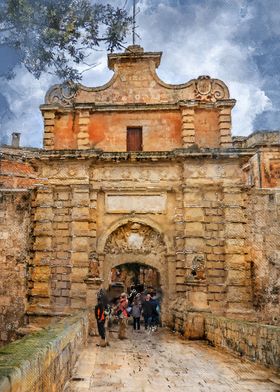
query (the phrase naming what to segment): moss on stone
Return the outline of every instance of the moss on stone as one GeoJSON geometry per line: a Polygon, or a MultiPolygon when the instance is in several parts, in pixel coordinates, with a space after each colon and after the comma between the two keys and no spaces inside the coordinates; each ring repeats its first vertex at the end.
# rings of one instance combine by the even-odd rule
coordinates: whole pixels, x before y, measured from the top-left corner
{"type": "Polygon", "coordinates": [[[37,359],[43,359],[46,355],[48,351],[54,354],[54,358],[60,353],[61,345],[64,339],[68,340],[75,330],[75,324],[79,322],[83,319],[85,324],[85,313],[79,313],[79,314],[58,322],[56,325],[47,327],[40,331],[32,333],[19,340],[0,348],[0,379],[3,377],[11,377],[12,373],[20,370],[27,362],[31,363],[37,359]]]}

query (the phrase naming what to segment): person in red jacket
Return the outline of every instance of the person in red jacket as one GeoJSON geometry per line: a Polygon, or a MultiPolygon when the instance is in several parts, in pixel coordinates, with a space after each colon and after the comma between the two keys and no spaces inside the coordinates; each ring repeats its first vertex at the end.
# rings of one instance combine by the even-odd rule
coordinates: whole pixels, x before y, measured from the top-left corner
{"type": "Polygon", "coordinates": [[[116,313],[119,318],[119,331],[118,335],[119,339],[126,339],[127,322],[128,318],[128,311],[127,313],[128,301],[127,295],[126,293],[122,293],[120,297],[118,306],[116,310],[116,313]]]}

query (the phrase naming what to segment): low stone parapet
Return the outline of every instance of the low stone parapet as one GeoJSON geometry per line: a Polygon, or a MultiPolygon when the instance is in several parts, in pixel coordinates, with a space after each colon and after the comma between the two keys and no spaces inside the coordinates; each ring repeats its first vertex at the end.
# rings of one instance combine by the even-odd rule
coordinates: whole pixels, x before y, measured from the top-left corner
{"type": "Polygon", "coordinates": [[[223,317],[211,315],[206,315],[205,320],[205,338],[215,346],[222,347],[246,357],[251,360],[258,362],[271,367],[280,368],[280,327],[239,320],[231,319],[223,317]]]}
{"type": "Polygon", "coordinates": [[[0,349],[0,392],[12,392],[16,391],[25,392],[35,392],[39,391],[58,392],[62,391],[66,382],[71,376],[72,370],[76,362],[81,348],[86,344],[88,331],[88,315],[84,312],[70,317],[58,322],[54,325],[33,334],[28,335],[22,339],[5,346],[0,349]]]}

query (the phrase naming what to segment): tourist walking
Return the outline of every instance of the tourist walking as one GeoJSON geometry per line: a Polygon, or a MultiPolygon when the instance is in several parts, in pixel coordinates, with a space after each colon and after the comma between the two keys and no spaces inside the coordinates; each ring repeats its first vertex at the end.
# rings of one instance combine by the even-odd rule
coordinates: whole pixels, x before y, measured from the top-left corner
{"type": "Polygon", "coordinates": [[[142,313],[143,315],[145,328],[146,330],[152,326],[153,307],[153,305],[151,301],[151,295],[149,294],[147,294],[145,300],[142,305],[142,313]]]}
{"type": "Polygon", "coordinates": [[[140,321],[142,305],[141,304],[141,296],[139,292],[134,299],[133,303],[132,304],[132,311],[131,313],[133,317],[133,329],[136,330],[140,330],[140,321]]]}
{"type": "Polygon", "coordinates": [[[116,310],[116,315],[118,316],[119,320],[119,330],[118,335],[119,339],[126,339],[127,326],[128,314],[127,310],[128,304],[127,294],[126,293],[122,293],[120,297],[119,303],[116,310]]]}
{"type": "Polygon", "coordinates": [[[154,331],[157,330],[158,327],[160,323],[160,306],[159,301],[156,296],[156,293],[154,292],[152,293],[151,294],[151,300],[150,300],[153,306],[152,319],[152,328],[154,331]]]}
{"type": "Polygon", "coordinates": [[[97,304],[95,307],[95,315],[97,323],[98,332],[100,337],[100,343],[98,344],[97,345],[101,347],[105,347],[107,345],[106,340],[105,320],[106,317],[105,312],[105,308],[103,304],[102,298],[103,297],[99,296],[97,298],[97,304]]]}

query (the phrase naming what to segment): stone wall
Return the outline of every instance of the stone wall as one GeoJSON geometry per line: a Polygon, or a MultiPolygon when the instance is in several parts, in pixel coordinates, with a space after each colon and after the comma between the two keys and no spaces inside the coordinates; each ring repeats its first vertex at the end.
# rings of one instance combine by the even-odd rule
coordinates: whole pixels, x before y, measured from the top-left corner
{"type": "Polygon", "coordinates": [[[247,197],[246,193],[247,189],[235,180],[239,169],[237,161],[220,161],[219,164],[204,160],[203,164],[186,163],[184,170],[185,181],[183,201],[183,216],[181,220],[183,232],[176,237],[181,238],[180,245],[176,250],[177,256],[177,291],[184,295],[187,291],[187,302],[194,308],[206,310],[208,305],[212,312],[221,314],[225,312],[244,315],[251,307],[251,286],[250,265],[248,261],[245,230],[246,224],[245,208],[247,197]],[[193,291],[199,292],[194,296],[193,291]]]}
{"type": "Polygon", "coordinates": [[[0,350],[0,388],[1,392],[10,392],[18,390],[20,385],[20,392],[30,392],[45,391],[58,392],[63,391],[64,386],[71,376],[73,368],[77,360],[80,351],[87,341],[88,329],[88,319],[85,313],[65,319],[57,324],[39,332],[27,336],[21,340],[10,344],[0,350]]]}
{"type": "Polygon", "coordinates": [[[207,315],[205,319],[205,336],[207,340],[216,346],[225,348],[248,358],[251,360],[259,362],[267,366],[271,366],[276,368],[280,368],[280,342],[279,340],[280,328],[275,326],[271,326],[220,317],[212,315],[207,315]]]}
{"type": "Polygon", "coordinates": [[[0,282],[0,345],[8,342],[16,338],[16,330],[25,324],[25,316],[27,288],[27,267],[29,260],[29,241],[30,225],[31,195],[29,191],[23,190],[6,191],[0,190],[0,263],[1,267],[0,282]]]}
{"type": "Polygon", "coordinates": [[[250,257],[252,261],[251,268],[254,306],[257,312],[258,319],[263,322],[278,325],[280,325],[280,222],[280,193],[279,189],[271,190],[253,190],[250,195],[247,213],[248,221],[247,235],[249,240],[250,257]]]}
{"type": "Polygon", "coordinates": [[[31,163],[31,159],[36,156],[36,150],[34,149],[1,147],[0,154],[0,188],[11,189],[29,189],[34,188],[39,181],[34,167],[31,163]]]}

